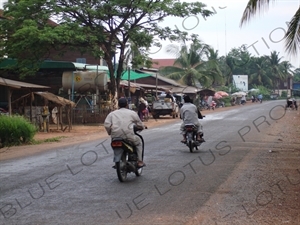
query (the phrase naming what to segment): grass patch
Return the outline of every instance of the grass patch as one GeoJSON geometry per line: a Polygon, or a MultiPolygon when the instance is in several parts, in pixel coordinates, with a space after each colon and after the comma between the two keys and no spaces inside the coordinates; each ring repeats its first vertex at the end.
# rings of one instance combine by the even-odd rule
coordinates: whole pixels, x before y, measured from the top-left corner
{"type": "Polygon", "coordinates": [[[42,140],[34,140],[30,143],[34,145],[45,143],[58,142],[62,139],[66,137],[64,136],[61,136],[57,137],[49,138],[42,140]]]}

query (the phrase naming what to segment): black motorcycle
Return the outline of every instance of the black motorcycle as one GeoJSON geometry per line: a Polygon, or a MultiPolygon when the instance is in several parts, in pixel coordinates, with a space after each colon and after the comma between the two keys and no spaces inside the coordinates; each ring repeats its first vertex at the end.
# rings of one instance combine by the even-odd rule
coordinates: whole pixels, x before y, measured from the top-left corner
{"type": "Polygon", "coordinates": [[[188,146],[191,153],[195,150],[198,150],[198,147],[204,142],[198,142],[197,139],[197,127],[193,124],[187,124],[185,125],[186,137],[186,145],[188,146]]]}
{"type": "MultiPolygon", "coordinates": [[[[195,150],[199,150],[198,147],[204,142],[198,142],[197,139],[197,127],[193,124],[185,124],[185,128],[186,134],[185,132],[186,137],[186,141],[187,140],[185,144],[188,146],[191,153],[195,150]]],[[[198,112],[198,119],[203,119],[205,116],[202,115],[199,109],[198,112]]],[[[201,138],[203,138],[203,134],[202,132],[201,138]]]]}
{"type": "MultiPolygon", "coordinates": [[[[143,167],[138,167],[138,157],[136,149],[136,147],[132,144],[122,138],[113,138],[111,142],[111,146],[114,152],[114,160],[115,164],[114,168],[116,169],[118,178],[120,182],[124,182],[127,178],[127,174],[133,172],[131,173],[135,173],[136,176],[140,176],[142,173],[143,167]]],[[[142,136],[137,133],[139,130],[135,125],[134,128],[134,133],[141,138],[142,142],[142,158],[144,158],[144,141],[142,136]]]]}

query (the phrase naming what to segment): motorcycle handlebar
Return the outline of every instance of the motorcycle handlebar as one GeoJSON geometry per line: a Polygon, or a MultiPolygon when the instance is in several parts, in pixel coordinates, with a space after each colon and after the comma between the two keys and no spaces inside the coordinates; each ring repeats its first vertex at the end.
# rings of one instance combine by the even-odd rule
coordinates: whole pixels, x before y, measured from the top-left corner
{"type": "MultiPolygon", "coordinates": [[[[135,133],[139,131],[144,130],[140,128],[135,125],[133,128],[133,129],[135,133]]],[[[146,126],[144,126],[144,129],[148,129],[148,127],[146,126]]]]}

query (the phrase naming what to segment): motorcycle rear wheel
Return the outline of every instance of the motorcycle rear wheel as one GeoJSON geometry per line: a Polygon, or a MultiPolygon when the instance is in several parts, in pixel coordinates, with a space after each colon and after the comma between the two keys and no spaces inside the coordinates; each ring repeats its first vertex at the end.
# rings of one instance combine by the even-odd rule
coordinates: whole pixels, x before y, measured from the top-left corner
{"type": "MultiPolygon", "coordinates": [[[[143,167],[140,168],[136,167],[136,171],[135,172],[136,176],[141,176],[143,169],[143,167]]],[[[144,149],[143,147],[142,156],[143,161],[144,159],[144,149]]]]}
{"type": "Polygon", "coordinates": [[[116,169],[118,178],[120,182],[124,182],[127,178],[127,172],[126,165],[127,163],[126,154],[123,154],[120,161],[118,162],[116,162],[116,169]]]}
{"type": "Polygon", "coordinates": [[[194,148],[192,141],[190,140],[188,143],[189,149],[191,153],[193,152],[193,148],[194,148]]]}

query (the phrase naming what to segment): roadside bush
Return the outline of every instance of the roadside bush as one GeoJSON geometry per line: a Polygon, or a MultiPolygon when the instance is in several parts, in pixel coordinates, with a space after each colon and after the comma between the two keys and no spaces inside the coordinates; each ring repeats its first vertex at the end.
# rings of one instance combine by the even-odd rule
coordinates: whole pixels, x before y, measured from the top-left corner
{"type": "Polygon", "coordinates": [[[229,101],[231,101],[231,97],[229,96],[225,97],[224,97],[219,100],[223,101],[225,103],[225,107],[231,106],[231,102],[229,101]]]}
{"type": "Polygon", "coordinates": [[[34,125],[33,125],[23,117],[19,116],[0,116],[0,147],[11,146],[23,144],[31,142],[37,130],[34,125]]]}

